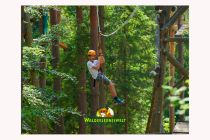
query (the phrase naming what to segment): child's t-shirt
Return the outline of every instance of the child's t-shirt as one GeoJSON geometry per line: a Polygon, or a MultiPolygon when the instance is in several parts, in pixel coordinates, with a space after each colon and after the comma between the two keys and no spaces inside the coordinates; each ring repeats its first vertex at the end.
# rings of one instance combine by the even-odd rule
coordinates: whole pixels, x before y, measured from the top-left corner
{"type": "Polygon", "coordinates": [[[87,66],[90,73],[94,79],[96,79],[98,74],[98,70],[97,70],[91,67],[98,65],[97,64],[100,62],[97,60],[92,61],[94,62],[89,61],[87,62],[87,66]]]}

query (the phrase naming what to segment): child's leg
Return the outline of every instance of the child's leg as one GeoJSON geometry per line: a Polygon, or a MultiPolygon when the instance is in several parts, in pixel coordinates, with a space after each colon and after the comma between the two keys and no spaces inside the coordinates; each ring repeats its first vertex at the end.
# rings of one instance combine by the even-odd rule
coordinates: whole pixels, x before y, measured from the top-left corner
{"type": "Polygon", "coordinates": [[[113,99],[116,104],[123,104],[124,102],[124,100],[120,99],[117,95],[114,83],[112,83],[112,81],[108,79],[105,75],[101,75],[101,77],[106,85],[108,85],[110,92],[111,95],[113,99]]]}
{"type": "Polygon", "coordinates": [[[110,81],[109,85],[108,85],[110,93],[112,97],[116,97],[117,95],[114,84],[110,81]]]}
{"type": "Polygon", "coordinates": [[[110,93],[113,98],[117,96],[117,94],[115,88],[114,83],[111,82],[111,80],[109,80],[106,76],[102,74],[103,75],[100,75],[105,84],[108,85],[110,93]]]}

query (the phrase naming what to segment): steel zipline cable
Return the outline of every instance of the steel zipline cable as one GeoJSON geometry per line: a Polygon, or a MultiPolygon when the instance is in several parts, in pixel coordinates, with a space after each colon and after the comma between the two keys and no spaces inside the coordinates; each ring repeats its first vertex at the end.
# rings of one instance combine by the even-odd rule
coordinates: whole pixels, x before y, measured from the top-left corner
{"type": "Polygon", "coordinates": [[[99,9],[97,5],[97,12],[98,24],[98,28],[99,34],[105,37],[108,37],[115,34],[116,33],[123,27],[127,24],[128,24],[129,20],[134,17],[135,14],[138,9],[138,6],[136,7],[128,18],[123,24],[122,22],[122,25],[116,29],[116,30],[109,34],[103,34],[101,31],[100,27],[99,14],[99,9]]]}

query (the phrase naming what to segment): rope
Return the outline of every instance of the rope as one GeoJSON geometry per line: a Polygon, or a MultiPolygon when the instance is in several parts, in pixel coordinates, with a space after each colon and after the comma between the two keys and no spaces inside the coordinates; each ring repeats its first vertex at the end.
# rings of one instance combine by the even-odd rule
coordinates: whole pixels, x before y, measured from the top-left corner
{"type": "Polygon", "coordinates": [[[113,32],[109,34],[103,34],[101,31],[100,27],[99,14],[98,5],[97,8],[97,12],[98,24],[99,34],[105,37],[108,37],[115,34],[116,33],[129,22],[130,19],[133,18],[133,17],[135,14],[138,8],[138,7],[135,8],[127,20],[123,23],[122,24],[122,25],[113,32]]]}

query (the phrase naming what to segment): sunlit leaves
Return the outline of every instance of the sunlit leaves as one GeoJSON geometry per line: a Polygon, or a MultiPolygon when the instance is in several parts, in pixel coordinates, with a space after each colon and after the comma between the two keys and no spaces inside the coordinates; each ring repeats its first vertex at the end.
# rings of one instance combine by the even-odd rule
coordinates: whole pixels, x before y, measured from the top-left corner
{"type": "Polygon", "coordinates": [[[40,11],[41,7],[39,6],[34,6],[36,7],[32,6],[34,7],[30,6],[25,6],[25,8],[24,9],[26,13],[30,14],[31,19],[32,18],[36,18],[38,20],[39,17],[41,17],[41,15],[40,11]]]}
{"type": "Polygon", "coordinates": [[[22,113],[21,116],[23,121],[22,126],[23,124],[22,129],[24,131],[26,131],[26,133],[32,133],[32,129],[31,126],[33,122],[31,122],[34,117],[40,117],[43,119],[47,119],[54,122],[55,123],[59,123],[58,120],[58,119],[61,114],[65,115],[66,114],[70,114],[78,116],[81,116],[81,114],[82,113],[78,112],[77,108],[73,108],[69,106],[67,107],[54,106],[54,103],[56,99],[59,100],[68,96],[64,94],[60,94],[60,96],[54,97],[55,93],[51,90],[46,90],[36,88],[33,86],[28,85],[24,85],[23,87],[22,94],[23,98],[22,96],[24,105],[22,109],[22,113]]]}
{"type": "Polygon", "coordinates": [[[47,107],[48,105],[43,102],[40,98],[41,98],[41,92],[32,86],[24,86],[23,89],[22,93],[23,97],[24,100],[25,98],[25,102],[26,100],[28,104],[35,107],[39,106],[42,107],[47,107]]]}
{"type": "Polygon", "coordinates": [[[167,101],[168,99],[170,103],[176,107],[180,108],[176,111],[177,116],[178,115],[184,115],[189,109],[189,97],[184,98],[180,98],[180,95],[188,89],[188,87],[184,86],[181,87],[177,89],[178,88],[174,88],[170,86],[164,85],[161,87],[166,91],[170,93],[170,96],[167,97],[167,101]]]}

